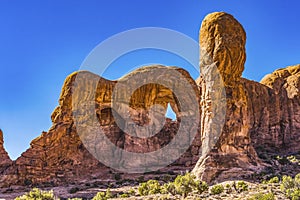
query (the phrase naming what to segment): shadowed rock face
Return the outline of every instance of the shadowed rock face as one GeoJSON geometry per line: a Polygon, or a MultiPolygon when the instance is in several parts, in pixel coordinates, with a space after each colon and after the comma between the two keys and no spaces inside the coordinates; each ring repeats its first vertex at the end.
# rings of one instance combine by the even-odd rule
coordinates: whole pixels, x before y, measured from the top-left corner
{"type": "Polygon", "coordinates": [[[249,104],[248,109],[250,114],[250,133],[255,147],[258,151],[262,150],[269,152],[294,153],[300,151],[300,94],[300,64],[282,69],[277,70],[263,78],[259,84],[255,82],[243,79],[243,83],[247,90],[249,96],[248,100],[249,104]]]}

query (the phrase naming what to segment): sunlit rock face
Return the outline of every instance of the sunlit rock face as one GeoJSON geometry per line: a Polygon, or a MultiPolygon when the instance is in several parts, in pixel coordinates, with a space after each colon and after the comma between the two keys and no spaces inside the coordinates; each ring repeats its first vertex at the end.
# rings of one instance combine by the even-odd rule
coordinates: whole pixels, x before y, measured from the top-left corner
{"type": "MultiPolygon", "coordinates": [[[[114,146],[113,153],[119,155],[120,149],[130,152],[143,153],[154,152],[167,146],[175,137],[180,127],[187,136],[196,128],[197,132],[195,139],[185,136],[193,142],[179,159],[162,169],[163,173],[191,170],[199,178],[211,183],[231,179],[246,178],[268,165],[258,158],[257,154],[264,152],[278,154],[292,153],[300,151],[300,65],[291,66],[284,69],[279,69],[268,75],[259,83],[242,78],[246,56],[245,48],[246,36],[245,31],[240,23],[232,16],[223,12],[216,12],[208,15],[203,21],[200,31],[201,60],[200,67],[202,73],[197,82],[193,80],[187,71],[176,67],[169,67],[170,74],[158,74],[171,84],[177,85],[183,81],[187,81],[196,97],[197,101],[186,101],[185,104],[191,105],[191,110],[184,112],[178,98],[184,96],[189,96],[190,92],[182,89],[175,95],[173,89],[157,83],[147,83],[140,85],[144,79],[131,82],[131,86],[137,86],[132,93],[125,93],[127,82],[133,77],[164,68],[164,66],[152,66],[138,69],[115,81],[108,80],[87,71],[75,72],[67,77],[62,88],[58,106],[51,115],[52,123],[51,128],[32,141],[29,148],[15,161],[10,160],[3,146],[3,134],[0,130],[0,188],[14,185],[33,186],[47,186],[75,184],[79,182],[90,182],[102,180],[114,180],[115,173],[119,173],[106,166],[93,156],[98,153],[105,155],[105,150],[99,152],[101,138],[90,134],[101,128],[105,135],[114,146]],[[192,117],[199,111],[200,123],[191,118],[190,122],[182,126],[181,121],[185,116],[192,117]],[[165,118],[168,105],[176,114],[176,121],[165,118]],[[115,96],[118,101],[117,105],[113,106],[114,91],[115,87],[120,87],[122,91],[115,96]],[[88,125],[83,134],[79,130],[79,125],[88,125]],[[174,78],[171,74],[176,72],[180,74],[182,78],[174,78]],[[79,91],[74,95],[74,84],[79,91]],[[82,109],[86,107],[91,109],[82,109]]],[[[116,162],[121,163],[125,160],[121,155],[116,162]]],[[[182,147],[178,145],[173,151],[182,151],[182,147]]],[[[136,160],[134,164],[143,164],[143,160],[136,160]]]]}
{"type": "Polygon", "coordinates": [[[207,155],[202,156],[199,160],[193,171],[200,179],[210,182],[218,180],[230,179],[256,171],[261,167],[260,162],[252,145],[249,131],[250,123],[248,108],[248,97],[246,89],[241,80],[241,76],[244,69],[245,57],[245,47],[246,35],[244,30],[240,23],[231,15],[222,12],[218,12],[207,15],[203,21],[200,31],[201,60],[200,65],[202,75],[198,81],[201,92],[201,111],[202,115],[201,120],[201,134],[203,138],[211,138],[215,140],[215,144],[207,155]],[[224,116],[224,121],[216,120],[216,114],[220,115],[221,112],[224,116]],[[215,94],[220,88],[224,88],[224,96],[215,94]],[[225,103],[223,107],[219,104],[213,102],[218,101],[225,103]],[[214,114],[215,109],[220,110],[214,114]]]}
{"type": "MultiPolygon", "coordinates": [[[[6,171],[4,181],[0,183],[1,187],[17,184],[18,185],[50,185],[65,184],[85,180],[90,181],[95,179],[100,180],[113,179],[114,174],[114,170],[106,166],[97,160],[87,149],[87,145],[92,145],[101,150],[97,145],[97,139],[91,137],[91,142],[83,144],[82,139],[79,135],[74,120],[74,115],[76,115],[78,122],[83,122],[87,124],[91,122],[88,110],[81,109],[76,110],[78,105],[83,106],[88,103],[92,95],[93,110],[97,123],[97,127],[93,127],[86,132],[86,135],[95,130],[92,128],[101,128],[106,136],[117,148],[115,148],[116,154],[121,149],[131,152],[142,153],[153,152],[166,146],[175,137],[180,125],[180,120],[183,114],[180,110],[181,109],[171,89],[159,84],[146,84],[136,89],[129,98],[129,104],[119,104],[119,109],[127,109],[130,120],[126,121],[123,117],[119,116],[112,104],[113,91],[117,84],[122,84],[132,76],[149,71],[152,69],[167,68],[164,66],[152,66],[136,70],[117,81],[111,81],[89,72],[85,71],[76,72],[68,76],[65,80],[59,100],[59,105],[52,114],[51,118],[53,123],[51,128],[32,141],[29,149],[24,152],[6,171]],[[176,115],[177,120],[173,121],[165,117],[168,105],[170,105],[176,115]],[[74,83],[80,86],[79,92],[74,96],[74,83]],[[147,132],[153,134],[150,138],[139,137],[147,132]],[[134,129],[134,126],[146,127],[143,129],[134,129]],[[155,112],[150,113],[153,108],[155,112]],[[89,93],[92,89],[94,93],[89,93]],[[139,130],[143,132],[135,131],[139,130]]],[[[201,143],[199,135],[196,135],[197,138],[187,151],[171,165],[163,169],[163,171],[176,170],[180,171],[193,168],[199,157],[198,154],[201,143]]],[[[188,81],[191,85],[197,97],[197,102],[193,105],[199,105],[199,93],[198,88],[195,82],[185,70],[174,67],[168,67],[169,70],[175,70],[182,75],[182,78],[188,81]]],[[[186,126],[184,132],[188,134],[191,128],[196,128],[191,125],[186,126]]],[[[172,80],[172,76],[163,78],[174,82],[183,80],[172,80]]],[[[117,98],[125,98],[126,93],[117,98]]],[[[85,140],[90,139],[88,135],[85,140]]],[[[181,149],[179,145],[177,149],[181,149]]]]}
{"type": "Polygon", "coordinates": [[[201,110],[202,114],[201,121],[201,132],[202,138],[207,138],[216,135],[213,130],[220,129],[211,114],[213,109],[218,109],[226,115],[225,122],[220,135],[216,144],[206,156],[200,158],[193,171],[198,177],[209,182],[215,182],[229,179],[246,178],[258,172],[269,164],[264,163],[258,158],[257,153],[267,152],[277,154],[283,154],[287,153],[298,152],[300,148],[299,144],[300,136],[299,115],[300,104],[299,93],[300,87],[299,83],[300,69],[300,65],[293,66],[277,70],[271,74],[266,76],[260,83],[241,78],[246,57],[245,48],[246,37],[245,32],[241,24],[232,16],[223,12],[218,12],[207,15],[203,21],[200,31],[201,61],[201,67],[202,75],[197,81],[199,85],[201,93],[201,110]],[[224,86],[226,97],[226,112],[211,103],[212,101],[213,91],[224,86]],[[218,69],[218,73],[211,73],[214,67],[218,69]],[[223,81],[217,80],[220,75],[223,81]],[[215,90],[210,90],[207,88],[212,88],[215,90]]]}

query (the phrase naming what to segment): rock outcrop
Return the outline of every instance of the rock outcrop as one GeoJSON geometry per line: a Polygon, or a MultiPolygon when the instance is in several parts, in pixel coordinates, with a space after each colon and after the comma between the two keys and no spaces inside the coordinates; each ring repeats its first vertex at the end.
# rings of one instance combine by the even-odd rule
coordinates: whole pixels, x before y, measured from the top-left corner
{"type": "Polygon", "coordinates": [[[244,68],[245,56],[245,46],[246,36],[243,28],[238,21],[228,14],[222,12],[209,14],[203,21],[200,32],[201,58],[201,69],[203,73],[198,81],[201,92],[201,99],[203,103],[201,105],[202,114],[201,121],[201,135],[205,134],[205,138],[212,138],[218,136],[216,144],[206,156],[200,158],[193,171],[198,177],[209,182],[218,181],[229,179],[244,178],[265,168],[268,164],[262,162],[256,153],[266,152],[276,154],[294,153],[299,151],[300,130],[299,121],[300,97],[299,93],[300,89],[299,81],[300,73],[300,65],[293,66],[278,70],[267,76],[259,83],[242,78],[241,75],[244,68]],[[226,115],[223,128],[218,127],[219,121],[214,120],[215,115],[211,115],[212,110],[219,109],[222,114],[222,110],[219,105],[215,105],[212,101],[217,101],[221,102],[222,99],[216,99],[215,94],[218,88],[224,87],[226,95],[226,104],[224,114],[226,115]],[[211,130],[221,130],[221,134],[218,135],[211,130]],[[218,80],[218,76],[221,76],[223,82],[218,80]],[[213,74],[215,68],[217,68],[213,74]]]}
{"type": "Polygon", "coordinates": [[[209,14],[204,20],[201,27],[200,32],[201,59],[200,66],[202,75],[199,86],[202,92],[202,112],[201,123],[201,133],[206,138],[211,138],[211,140],[217,140],[208,154],[201,157],[198,162],[193,171],[200,179],[210,182],[216,180],[234,178],[259,170],[260,166],[260,161],[251,143],[249,128],[250,122],[248,108],[248,97],[246,89],[241,80],[241,75],[244,69],[245,55],[245,43],[246,37],[244,29],[234,17],[228,14],[222,12],[209,14]],[[216,115],[223,115],[224,120],[216,120],[216,115]],[[216,95],[223,87],[223,91],[216,95]],[[214,110],[220,110],[216,112],[214,115],[214,110]],[[223,102],[224,106],[219,104],[223,102]],[[209,136],[214,134],[214,137],[209,136]]]}
{"type": "MultiPolygon", "coordinates": [[[[147,84],[137,88],[132,95],[129,103],[130,107],[126,107],[132,122],[126,120],[117,114],[112,106],[113,91],[117,84],[123,84],[129,77],[157,69],[171,70],[171,75],[176,71],[182,75],[182,79],[177,81],[183,81],[184,78],[190,83],[195,93],[197,100],[195,110],[198,106],[199,102],[199,95],[196,83],[185,70],[173,67],[154,66],[140,69],[139,69],[117,81],[109,81],[94,74],[86,71],[76,72],[68,76],[65,81],[59,100],[59,105],[54,111],[51,117],[53,124],[48,132],[43,132],[42,135],[32,141],[28,150],[22,154],[6,172],[3,180],[0,184],[0,187],[12,185],[48,185],[69,184],[84,180],[102,180],[113,179],[115,173],[120,173],[106,166],[95,158],[99,154],[106,155],[103,146],[99,146],[101,138],[91,132],[101,127],[107,138],[116,146],[114,154],[118,154],[118,149],[122,149],[129,152],[142,153],[153,152],[166,146],[175,137],[180,125],[180,121],[184,113],[181,112],[182,106],[178,107],[177,100],[171,90],[159,84],[147,84]],[[88,127],[92,121],[89,115],[88,109],[82,109],[89,103],[93,103],[93,111],[96,117],[96,125],[90,129],[85,129],[84,135],[80,135],[78,130],[82,124],[88,127]],[[134,126],[142,126],[146,124],[158,129],[152,129],[156,134],[148,138],[140,138],[140,132],[135,132],[134,126]],[[164,117],[169,103],[177,115],[177,121],[173,121],[164,117]],[[150,112],[153,105],[157,106],[162,111],[151,113],[156,116],[150,116],[150,112]],[[125,125],[128,132],[122,131],[125,125]],[[76,89],[79,89],[79,93],[74,94],[76,89]],[[96,149],[94,153],[92,149],[96,149]],[[74,87],[78,86],[75,90],[74,87]]],[[[184,149],[182,156],[171,165],[162,170],[179,169],[183,170],[190,169],[194,166],[198,159],[198,154],[201,143],[200,139],[198,135],[196,140],[188,150],[184,149]]],[[[198,134],[198,127],[192,126],[192,120],[190,125],[184,127],[184,132],[188,134],[193,127],[198,134]]],[[[175,83],[174,77],[167,77],[165,73],[160,73],[164,80],[175,83]]],[[[142,129],[143,134],[147,132],[147,129],[142,129]]],[[[121,156],[117,163],[122,163],[121,156]]],[[[186,92],[186,90],[181,90],[181,92],[186,92]]],[[[179,145],[176,150],[180,150],[179,145]]],[[[121,91],[125,91],[122,87],[121,91]]]]}
{"type": "Polygon", "coordinates": [[[247,91],[249,97],[248,100],[248,110],[250,114],[250,132],[254,147],[259,151],[275,152],[285,154],[294,153],[300,151],[300,69],[300,64],[282,69],[277,70],[263,78],[260,83],[255,82],[243,79],[243,83],[247,91]]]}
{"type": "Polygon", "coordinates": [[[7,167],[11,165],[12,162],[8,155],[8,154],[5,149],[4,146],[3,133],[1,129],[0,130],[0,177],[1,175],[1,174],[7,167]]]}
{"type": "Polygon", "coordinates": [[[184,171],[193,169],[194,174],[205,181],[212,182],[246,177],[261,170],[271,163],[264,163],[258,155],[264,152],[279,154],[293,153],[300,150],[300,65],[280,69],[267,76],[260,83],[241,78],[246,58],[245,46],[246,34],[241,24],[232,16],[223,12],[209,14],[204,20],[200,32],[201,58],[201,77],[195,82],[185,70],[175,67],[154,66],[141,68],[115,81],[111,81],[87,71],[75,72],[66,78],[59,100],[59,105],[52,114],[52,127],[31,142],[30,148],[15,161],[11,161],[3,147],[3,134],[0,130],[0,188],[13,185],[48,186],[74,184],[72,183],[114,179],[115,174],[121,172],[121,168],[111,168],[105,165],[107,160],[115,162],[116,166],[137,171],[136,166],[148,166],[146,162],[150,160],[150,164],[160,166],[160,161],[168,160],[170,156],[179,152],[182,156],[161,170],[162,173],[172,170],[184,171]],[[146,154],[158,151],[171,143],[181,130],[184,137],[172,143],[174,147],[169,150],[165,157],[156,157],[146,160],[137,157],[131,162],[127,162],[126,152],[146,154]],[[169,104],[178,118],[173,121],[164,117],[169,104]],[[151,76],[163,82],[155,83],[151,82],[151,76]],[[114,145],[114,149],[104,146],[110,143],[114,145]],[[107,143],[101,143],[108,137],[107,143]],[[117,87],[119,92],[114,92],[117,87]],[[190,86],[189,90],[184,86],[190,86]]]}

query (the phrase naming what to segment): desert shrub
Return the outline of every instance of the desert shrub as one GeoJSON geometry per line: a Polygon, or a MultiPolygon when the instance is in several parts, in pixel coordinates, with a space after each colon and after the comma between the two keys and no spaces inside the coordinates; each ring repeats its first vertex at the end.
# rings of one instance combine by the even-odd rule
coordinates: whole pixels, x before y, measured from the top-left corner
{"type": "Polygon", "coordinates": [[[106,192],[98,192],[95,197],[94,196],[92,200],[106,200],[113,197],[113,196],[110,191],[110,189],[107,189],[106,192]]]}
{"type": "Polygon", "coordinates": [[[216,195],[217,194],[221,194],[224,190],[224,189],[223,185],[219,184],[220,185],[216,185],[212,186],[211,191],[210,189],[211,194],[216,195]]]}
{"type": "Polygon", "coordinates": [[[175,186],[176,190],[177,193],[184,196],[185,198],[188,194],[188,193],[192,192],[196,185],[195,184],[195,176],[194,176],[189,173],[184,174],[186,175],[178,175],[174,181],[175,186]]]}
{"type": "Polygon", "coordinates": [[[226,193],[231,193],[232,191],[232,186],[231,185],[227,183],[225,186],[225,189],[226,193]]]}
{"type": "Polygon", "coordinates": [[[275,200],[275,195],[272,193],[265,193],[267,194],[262,193],[259,193],[255,194],[247,200],[275,200]]]}
{"type": "Polygon", "coordinates": [[[196,181],[196,192],[199,194],[204,193],[202,192],[208,191],[209,188],[207,183],[204,181],[198,181],[200,180],[196,181]]]}
{"type": "Polygon", "coordinates": [[[288,176],[283,176],[282,181],[280,187],[281,191],[285,193],[286,196],[290,199],[295,200],[299,200],[300,198],[300,174],[297,174],[294,179],[292,177],[288,176]]]}
{"type": "Polygon", "coordinates": [[[162,195],[156,198],[153,199],[157,200],[170,200],[174,199],[172,198],[168,195],[162,195]]]}
{"type": "Polygon", "coordinates": [[[186,175],[179,175],[175,178],[174,182],[170,182],[165,184],[161,186],[157,180],[150,180],[146,182],[140,184],[139,188],[138,189],[139,194],[143,196],[145,195],[161,193],[165,194],[169,194],[169,193],[174,195],[177,194],[181,195],[185,198],[189,193],[194,192],[201,193],[208,190],[208,185],[203,181],[196,180],[195,176],[189,173],[184,174],[186,175]]]}
{"type": "Polygon", "coordinates": [[[128,192],[128,193],[130,196],[134,196],[135,195],[135,191],[132,187],[128,192]]]}
{"type": "Polygon", "coordinates": [[[161,188],[161,193],[164,194],[169,194],[169,193],[173,195],[177,194],[176,193],[176,191],[175,184],[172,182],[171,182],[164,184],[161,188]]]}
{"type": "Polygon", "coordinates": [[[155,194],[160,193],[161,189],[161,187],[160,183],[156,180],[147,180],[149,181],[140,184],[138,188],[138,193],[142,196],[153,194],[155,194]]]}
{"type": "Polygon", "coordinates": [[[131,196],[135,196],[135,190],[132,188],[127,192],[119,195],[120,198],[127,198],[131,196]]]}
{"type": "Polygon", "coordinates": [[[279,178],[276,176],[272,178],[267,182],[270,184],[275,183],[279,183],[279,178]]]}
{"type": "Polygon", "coordinates": [[[300,200],[300,189],[298,189],[294,190],[291,194],[291,199],[294,200],[300,200]]]}
{"type": "Polygon", "coordinates": [[[33,188],[31,191],[21,196],[16,198],[15,200],[54,200],[56,199],[54,195],[53,191],[43,191],[37,188],[33,188]]]}
{"type": "Polygon", "coordinates": [[[195,175],[192,175],[191,173],[187,173],[184,175],[178,175],[174,181],[174,182],[176,193],[181,195],[184,197],[185,197],[190,193],[194,191],[198,192],[196,193],[201,193],[207,190],[208,190],[208,185],[204,182],[197,180],[196,179],[195,175]]]}
{"type": "Polygon", "coordinates": [[[248,186],[247,183],[246,183],[243,181],[237,181],[239,182],[235,183],[235,187],[237,192],[241,192],[246,191],[248,190],[248,186]]]}
{"type": "Polygon", "coordinates": [[[124,193],[118,196],[121,198],[127,198],[131,196],[127,193],[124,193]]]}

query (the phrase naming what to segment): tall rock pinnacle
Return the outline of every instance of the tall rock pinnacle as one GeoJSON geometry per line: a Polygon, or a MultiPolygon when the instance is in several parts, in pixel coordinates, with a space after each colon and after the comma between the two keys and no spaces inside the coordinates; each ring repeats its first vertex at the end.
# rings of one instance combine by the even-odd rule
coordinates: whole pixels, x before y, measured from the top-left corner
{"type": "Polygon", "coordinates": [[[245,57],[246,59],[245,48],[246,34],[240,23],[232,16],[223,12],[218,12],[207,15],[203,21],[200,32],[200,42],[201,52],[200,65],[202,76],[199,84],[202,102],[201,107],[201,134],[204,141],[202,145],[209,144],[210,146],[205,155],[200,158],[193,171],[200,179],[210,182],[246,174],[252,174],[252,170],[260,167],[260,162],[252,145],[249,132],[249,126],[247,93],[241,81],[241,76],[244,69],[245,57]],[[212,141],[207,142],[207,140],[216,140],[212,141]]]}

